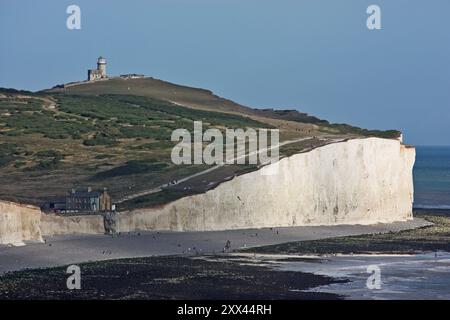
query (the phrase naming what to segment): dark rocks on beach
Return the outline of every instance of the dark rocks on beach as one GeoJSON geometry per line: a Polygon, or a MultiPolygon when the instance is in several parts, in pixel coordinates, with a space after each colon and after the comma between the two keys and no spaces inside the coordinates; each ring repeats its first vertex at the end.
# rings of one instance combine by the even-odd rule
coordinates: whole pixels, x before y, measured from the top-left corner
{"type": "Polygon", "coordinates": [[[0,299],[338,299],[337,295],[315,292],[307,292],[301,291],[311,288],[336,282],[341,282],[328,277],[299,272],[277,271],[257,264],[250,266],[228,260],[229,263],[221,263],[226,257],[209,256],[207,260],[199,258],[179,257],[170,257],[157,257],[126,259],[81,264],[80,267],[83,271],[83,290],[67,290],[66,285],[67,276],[65,267],[19,271],[4,275],[0,284],[0,299]]]}

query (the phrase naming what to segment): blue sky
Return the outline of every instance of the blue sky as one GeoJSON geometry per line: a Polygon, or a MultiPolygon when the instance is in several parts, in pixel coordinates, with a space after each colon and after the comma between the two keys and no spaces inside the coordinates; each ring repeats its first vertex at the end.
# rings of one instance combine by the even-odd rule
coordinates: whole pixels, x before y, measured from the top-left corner
{"type": "Polygon", "coordinates": [[[60,83],[84,79],[88,68],[94,67],[97,56],[104,55],[108,60],[108,74],[141,73],[172,82],[211,89],[217,94],[252,107],[294,108],[336,122],[344,122],[372,129],[400,129],[405,133],[406,142],[419,145],[450,145],[450,1],[446,0],[340,0],[277,0],[131,0],[127,1],[1,0],[0,5],[0,86],[34,90],[47,88],[60,83]],[[370,31],[366,28],[366,9],[371,4],[380,5],[382,12],[382,30],[370,31]],[[67,30],[66,25],[66,7],[72,3],[81,7],[81,30],[67,30]]]}

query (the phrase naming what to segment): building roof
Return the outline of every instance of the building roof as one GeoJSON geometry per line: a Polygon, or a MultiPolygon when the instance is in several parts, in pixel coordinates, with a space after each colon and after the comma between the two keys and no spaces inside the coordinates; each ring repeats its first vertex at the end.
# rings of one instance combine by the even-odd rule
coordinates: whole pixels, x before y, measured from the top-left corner
{"type": "Polygon", "coordinates": [[[97,191],[77,190],[74,191],[70,190],[68,196],[73,197],[82,198],[99,197],[102,193],[97,191]]]}
{"type": "Polygon", "coordinates": [[[98,192],[77,192],[75,193],[71,193],[70,196],[78,198],[85,198],[98,197],[102,194],[98,192]]]}
{"type": "Polygon", "coordinates": [[[66,199],[65,197],[50,197],[49,199],[48,197],[46,202],[51,203],[65,203],[66,199]]]}

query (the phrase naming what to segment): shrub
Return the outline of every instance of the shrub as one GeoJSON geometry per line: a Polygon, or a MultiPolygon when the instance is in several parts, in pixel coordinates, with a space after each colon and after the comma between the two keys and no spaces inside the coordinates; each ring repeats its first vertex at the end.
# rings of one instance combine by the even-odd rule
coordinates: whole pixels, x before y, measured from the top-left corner
{"type": "Polygon", "coordinates": [[[111,146],[115,144],[116,144],[116,142],[115,140],[108,137],[101,136],[97,136],[91,139],[84,140],[83,143],[86,146],[93,146],[102,145],[111,146]]]}
{"type": "Polygon", "coordinates": [[[129,175],[133,174],[146,173],[150,171],[159,171],[167,167],[169,164],[158,162],[147,162],[141,161],[134,160],[126,162],[124,165],[122,165],[109,170],[98,173],[92,178],[96,179],[100,179],[111,178],[119,176],[129,175]]]}

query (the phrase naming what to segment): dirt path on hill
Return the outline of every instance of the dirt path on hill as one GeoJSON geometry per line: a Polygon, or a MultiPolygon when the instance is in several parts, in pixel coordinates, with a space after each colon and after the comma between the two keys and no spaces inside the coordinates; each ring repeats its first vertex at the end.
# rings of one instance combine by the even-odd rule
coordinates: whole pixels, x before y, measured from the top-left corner
{"type": "MultiPolygon", "coordinates": [[[[160,192],[165,188],[171,186],[175,186],[188,181],[199,176],[209,173],[218,169],[226,165],[226,163],[223,163],[204,170],[180,179],[170,184],[164,184],[154,188],[140,191],[124,197],[115,202],[118,204],[140,197],[160,192]]],[[[278,148],[281,148],[283,146],[309,140],[314,139],[313,137],[306,137],[292,140],[284,141],[278,144],[278,148]]],[[[271,151],[277,147],[269,147],[241,156],[233,158],[233,162],[245,157],[256,154],[258,155],[264,152],[271,151]]],[[[332,139],[329,141],[327,141],[327,144],[340,142],[346,139],[332,139]]],[[[324,136],[319,139],[331,138],[324,136]]]]}

